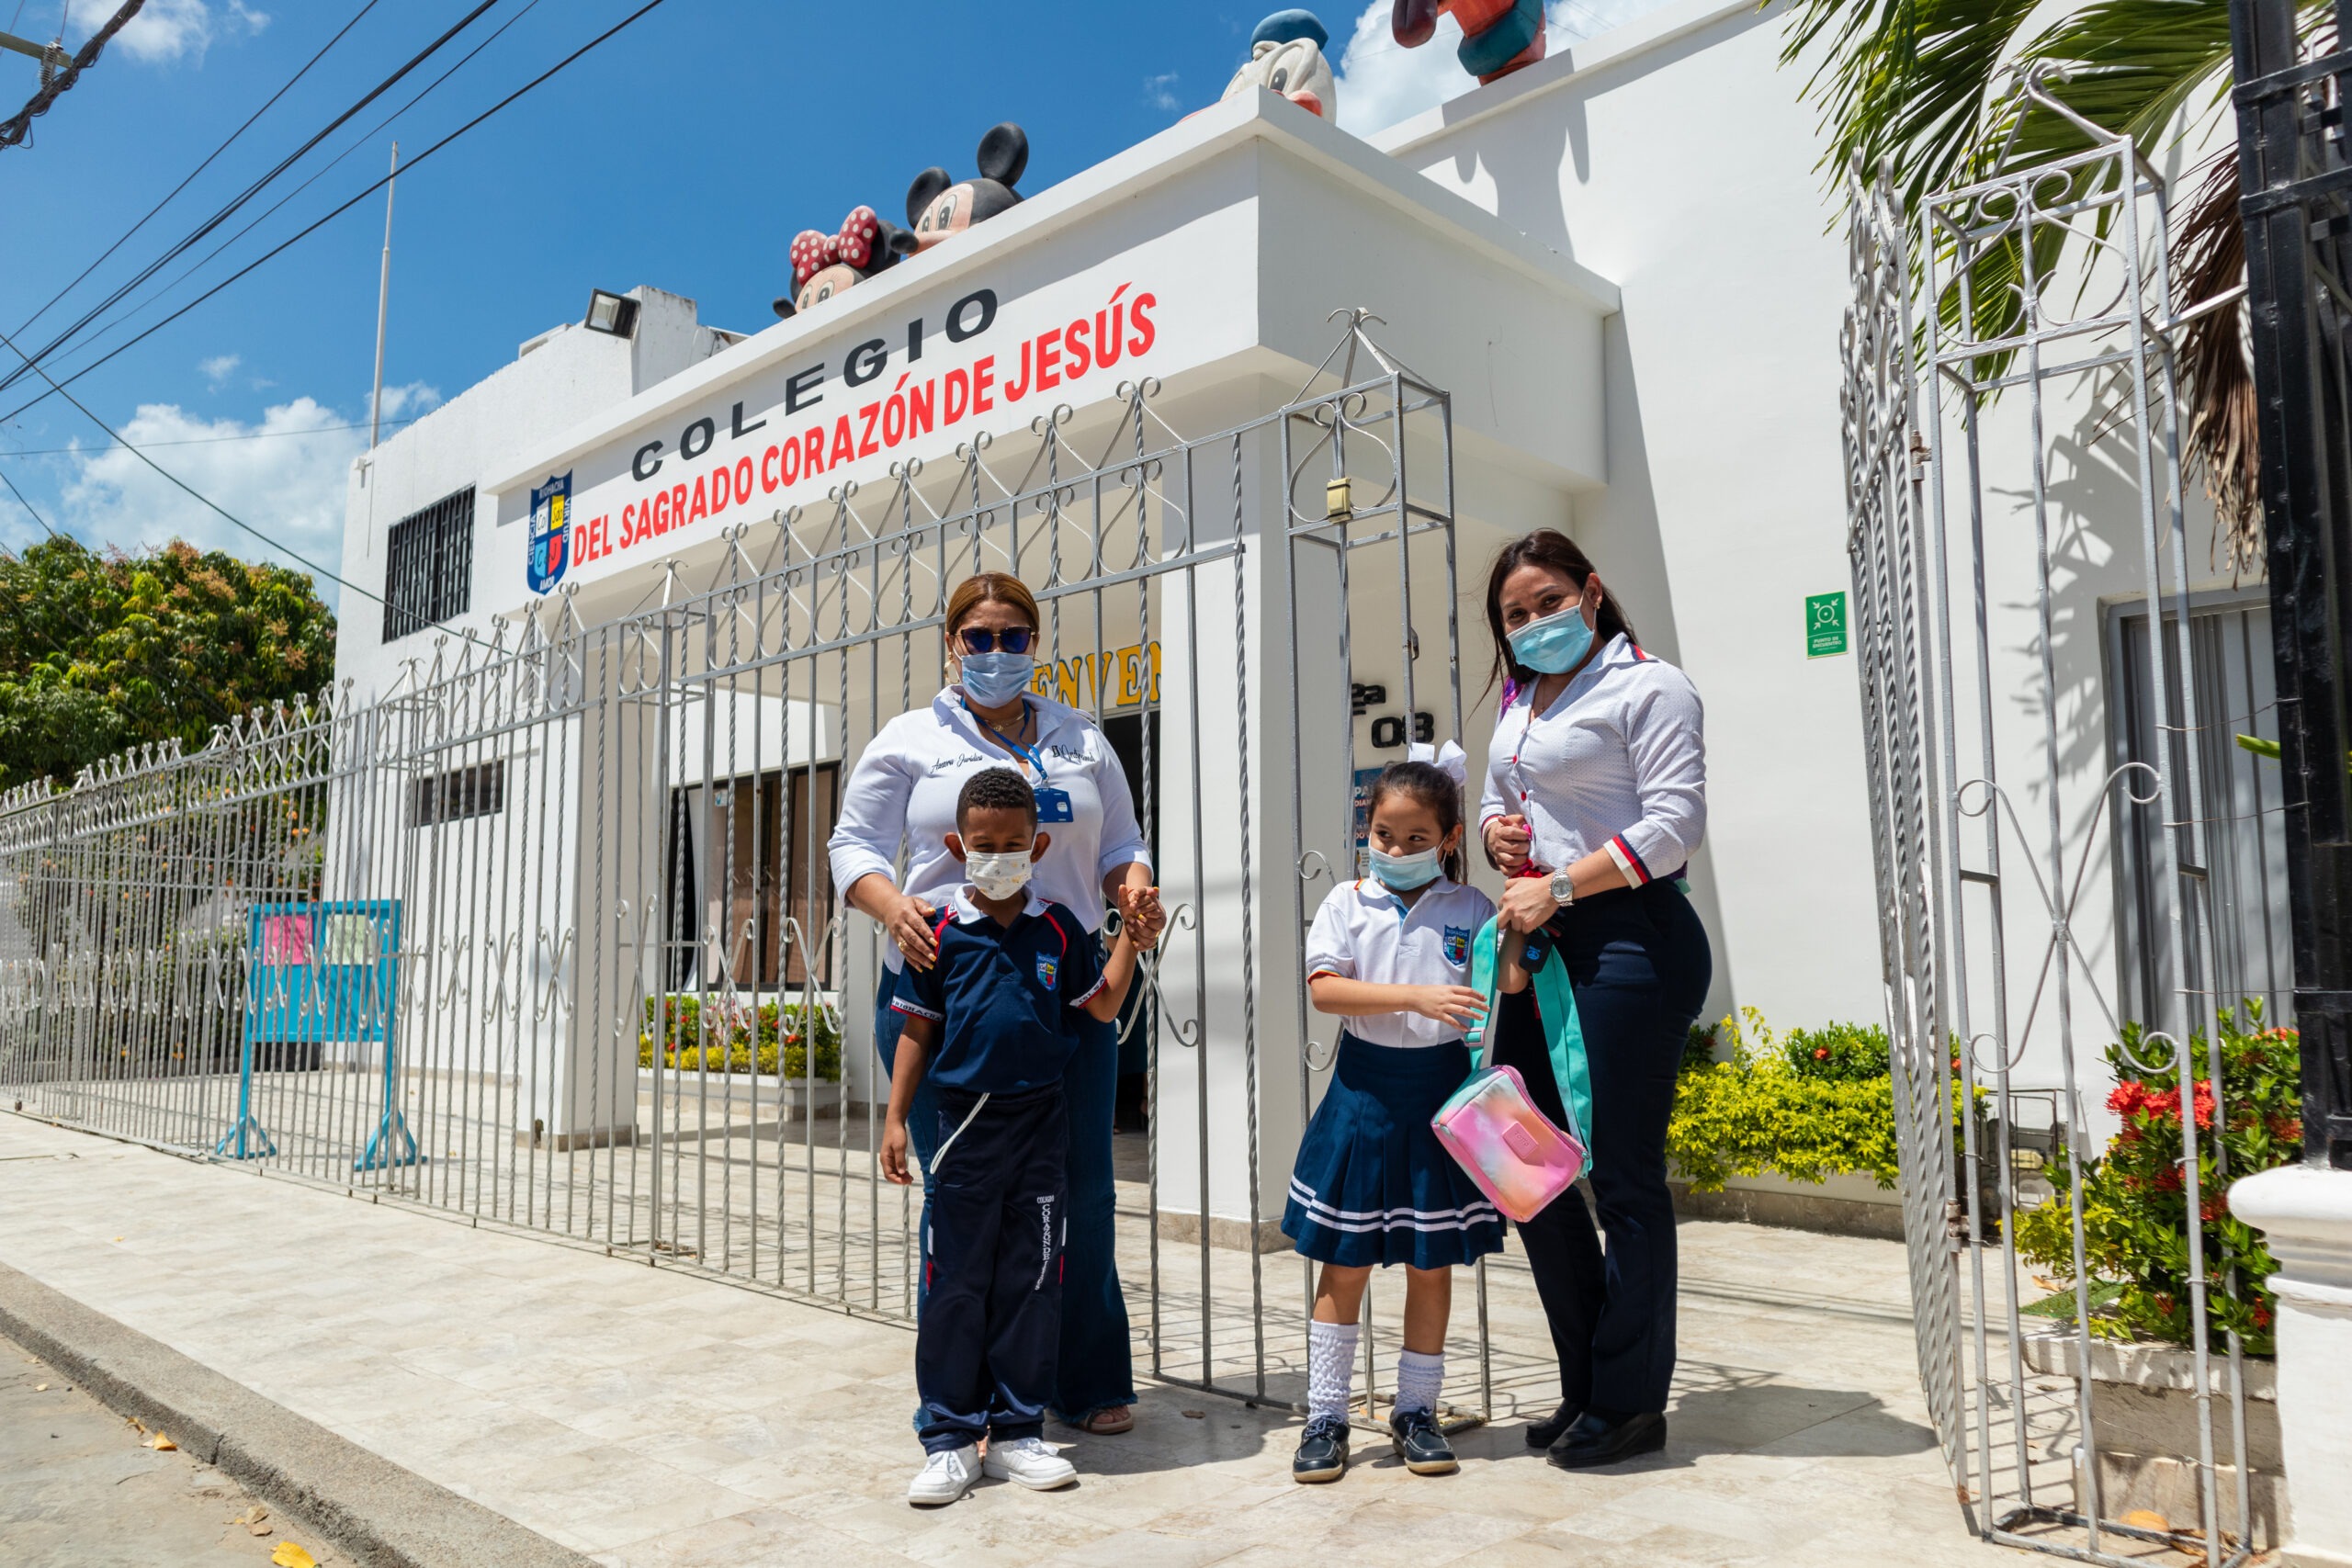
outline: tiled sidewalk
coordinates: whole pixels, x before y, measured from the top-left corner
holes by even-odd
[[[2012,1558],[1969,1537],[1922,1414],[1898,1245],[1702,1223],[1683,1226],[1682,1370],[1668,1453],[1609,1473],[1562,1474],[1526,1451],[1516,1416],[1464,1437],[1459,1476],[1415,1479],[1374,1447],[1340,1484],[1303,1489],[1286,1480],[1295,1424],[1211,1394],[1149,1387],[1133,1435],[1073,1440],[1081,1484],[1051,1495],[990,1483],[952,1509],[919,1513],[900,1499],[918,1454],[905,1424],[913,1395],[909,1333],[696,1277],[169,1156],[0,1114],[0,1259],[439,1483],[612,1564],[1099,1563],[1102,1566],[1329,1562],[1340,1553],[1411,1563],[1622,1564],[1994,1565]]]

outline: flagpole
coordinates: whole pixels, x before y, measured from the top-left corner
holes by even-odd
[[[377,324],[374,383],[371,408],[369,447],[371,451],[378,444],[380,422],[386,321],[388,305],[393,194],[393,184],[398,165],[398,144],[396,140],[391,146],[390,173],[386,183],[387,199],[386,227],[379,277],[379,320]]]

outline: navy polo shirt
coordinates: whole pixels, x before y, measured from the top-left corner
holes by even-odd
[[[1102,989],[1103,978],[1092,937],[1069,908],[1031,896],[1010,927],[1001,925],[971,900],[968,888],[956,892],[934,931],[937,959],[928,971],[907,965],[899,976],[891,1006],[895,1010],[940,1021],[942,1034],[927,1071],[939,1086],[977,1093],[1012,1093],[1058,1082],[1080,1041],[1080,1007]]]

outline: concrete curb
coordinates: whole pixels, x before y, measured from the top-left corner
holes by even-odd
[[[5,1265],[0,1265],[0,1329],[115,1410],[169,1434],[179,1448],[232,1477],[256,1495],[316,1530],[367,1568],[586,1568],[592,1561],[352,1443],[208,1368]]]

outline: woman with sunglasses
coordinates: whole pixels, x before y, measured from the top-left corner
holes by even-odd
[[[1603,1465],[1663,1449],[1675,1343],[1677,1244],[1665,1145],[1679,1062],[1712,980],[1711,945],[1679,881],[1705,825],[1705,773],[1701,704],[1687,675],[1640,649],[1623,613],[1581,550],[1564,535],[1546,528],[1507,545],[1491,568],[1486,604],[1505,687],[1479,818],[1487,859],[1510,878],[1498,903],[1502,929],[1529,933],[1528,960],[1566,964],[1591,1076],[1591,1189],[1608,1246],[1604,1254],[1583,1198],[1566,1193],[1520,1228],[1562,1370],[1563,1402],[1551,1419],[1530,1426],[1527,1438],[1562,1469]],[[1517,1067],[1540,1110],[1566,1124],[1533,988],[1499,998],[1494,1061]]]
[[[937,953],[933,930],[966,874],[943,841],[956,828],[956,804],[965,779],[984,768],[1016,766],[1033,786],[1052,848],[1037,862],[1031,885],[1037,897],[1063,905],[1084,919],[1097,941],[1108,907],[1128,916],[1158,892],[1125,773],[1106,737],[1090,716],[1032,691],[1040,615],[1032,592],[1013,575],[987,571],[964,580],[950,594],[944,621],[947,682],[930,704],[889,720],[860,754],[845,786],[840,820],[829,844],[831,872],[848,904],[876,920],[890,938],[876,1000],[875,1032],[886,1076],[894,1062],[900,1017],[888,1005],[902,964],[929,968]],[[1069,1222],[1064,1270],[1056,1414],[1088,1433],[1128,1431],[1135,1402],[1128,1321],[1114,1264],[1112,1143],[1118,1054],[1116,1024],[1085,1021],[1080,1025],[1092,1033],[1067,1068]],[[935,1093],[926,1080],[908,1121],[918,1164],[928,1177],[937,1126]],[[902,884],[894,870],[902,844],[908,860]]]

